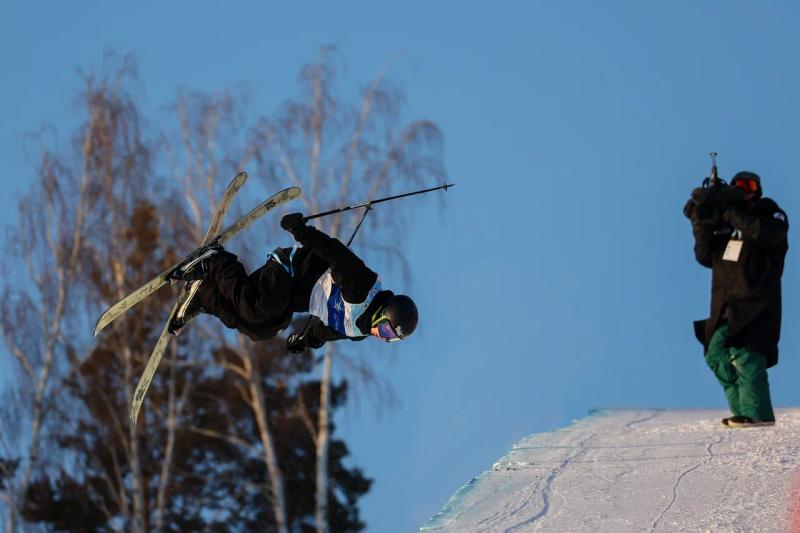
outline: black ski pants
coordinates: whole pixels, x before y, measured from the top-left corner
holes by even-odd
[[[215,256],[209,267],[209,275],[203,282],[196,296],[206,312],[218,317],[227,328],[236,329],[255,341],[261,340],[275,336],[289,325],[294,311],[292,307],[292,278],[280,263],[270,258],[262,267],[247,275],[243,266],[232,253],[223,252]]]

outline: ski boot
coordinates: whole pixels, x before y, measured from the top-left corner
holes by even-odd
[[[207,279],[210,269],[210,263],[213,257],[224,250],[220,245],[214,244],[195,259],[173,271],[168,278],[171,283],[185,282],[184,290],[179,298],[180,305],[176,308],[175,312],[168,325],[168,333],[177,336],[183,328],[187,324],[199,314],[205,312],[199,301],[195,298],[196,294],[204,280]]]
[[[224,252],[224,248],[218,244],[212,244],[201,255],[183,265],[180,266],[170,273],[167,278],[170,284],[174,284],[183,281],[187,282],[200,281],[204,280],[208,276],[211,258],[221,252]]]
[[[206,312],[199,300],[195,298],[196,289],[192,292],[192,287],[201,285],[201,281],[193,281],[189,289],[190,293],[185,303],[177,309],[174,316],[170,321],[168,327],[168,331],[171,335],[175,336],[179,335],[183,328],[198,315]]]

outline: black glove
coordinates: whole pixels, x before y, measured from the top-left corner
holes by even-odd
[[[296,231],[306,227],[303,215],[300,213],[291,213],[283,216],[280,222],[281,227],[286,230],[293,233]]]
[[[691,197],[686,203],[683,209],[683,212],[686,218],[693,220],[697,217],[696,211],[697,205]]]
[[[698,187],[693,190],[689,201],[684,208],[684,214],[693,222],[702,221],[717,217],[718,213],[717,207],[711,200],[711,188]]]
[[[693,203],[698,206],[707,202],[710,192],[710,188],[704,187],[698,187],[692,190],[690,198]]]
[[[291,353],[302,353],[307,347],[305,343],[305,340],[301,334],[295,332],[290,335],[287,339],[287,350]]]
[[[282,217],[280,224],[282,228],[290,232],[296,238],[304,232],[308,227],[305,222],[304,217],[301,213],[291,213]]]

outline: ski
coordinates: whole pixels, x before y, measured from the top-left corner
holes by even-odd
[[[94,329],[95,336],[109,324],[125,312],[169,282],[169,277],[174,271],[184,267],[202,257],[208,250],[210,245],[217,244],[221,245],[233,236],[247,227],[266,212],[275,207],[298,196],[302,191],[296,187],[292,187],[281,191],[260,204],[218,235],[207,242],[205,246],[201,246],[180,261],[174,264],[128,295],[108,308],[99,318]]]
[[[210,237],[216,233],[214,222],[218,225],[222,215],[217,212],[202,245],[185,259],[172,267],[144,286],[149,286],[156,280],[161,279],[161,286],[166,283],[170,273],[196,260],[214,244],[222,244],[234,235],[247,227],[268,211],[300,195],[301,189],[297,187],[292,187],[281,191],[260,204],[216,237]],[[133,395],[130,414],[131,424],[134,428],[147,391],[170,340],[170,325],[177,314],[184,312],[201,282],[186,283],[179,296],[172,310],[153,351],[150,356]],[[155,290],[151,291],[129,305],[123,312]]]
[[[235,195],[244,184],[248,176],[246,172],[240,172],[232,181],[227,188],[214,213],[212,219],[205,236],[201,242],[201,246],[207,246],[219,230],[223,219]],[[191,300],[194,296],[202,281],[197,281],[184,283],[184,287],[180,292],[169,318],[170,324],[175,317],[182,319]],[[208,252],[201,255],[183,268],[188,268],[206,257],[213,254],[213,250],[208,250]]]
[[[94,332],[95,336],[107,325],[131,307],[162,286],[164,284],[154,283],[164,274],[162,273],[139,289],[130,294],[109,308],[97,321]],[[200,247],[205,246],[218,231],[222,221],[235,195],[244,184],[249,176],[246,172],[240,172],[235,176],[226,189],[214,213],[210,225]],[[204,254],[199,254],[194,260],[199,260],[203,258]]]
[[[235,195],[249,177],[245,171],[237,174],[227,188],[214,213],[206,234],[201,243],[201,248],[205,248],[217,233],[224,217]],[[167,325],[168,326],[176,315],[182,316],[188,306],[189,301],[193,297],[201,282],[197,281],[185,283],[178,296],[176,303],[170,313]],[[162,331],[155,348],[149,359],[143,375],[149,374],[150,378],[143,388],[146,390],[160,360],[161,356],[153,357],[156,353],[163,354],[169,341],[168,327]],[[131,420],[135,424],[144,394],[143,392],[138,403],[135,399],[139,394],[135,394],[132,403]],[[202,253],[197,255],[189,261],[190,265],[211,254]],[[126,310],[122,305],[115,309],[117,314],[107,319],[107,323]],[[131,299],[127,303],[131,306],[140,301]],[[143,384],[141,379],[137,387],[137,393]],[[151,293],[143,291],[142,299]],[[155,363],[154,368],[150,370],[151,362]],[[145,285],[151,286],[152,281]]]

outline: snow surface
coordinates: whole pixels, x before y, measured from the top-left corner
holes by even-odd
[[[531,435],[518,443],[488,471],[473,479],[453,495],[442,510],[419,531],[504,531],[607,532],[652,531],[745,532],[800,531],[792,519],[800,494],[798,479],[800,463],[800,409],[779,409],[775,427],[727,429],[719,423],[725,411],[603,410],[556,432]]]

